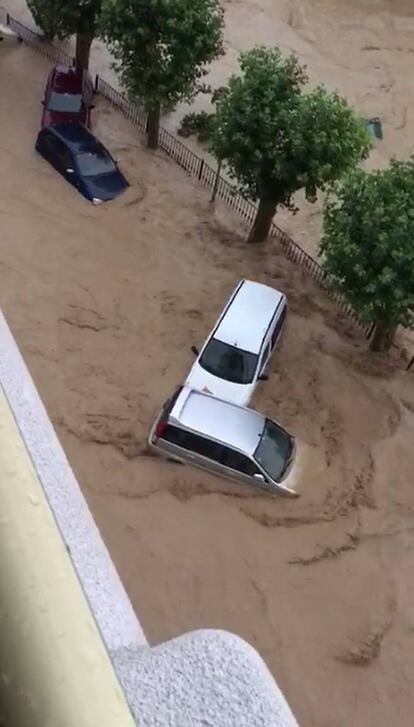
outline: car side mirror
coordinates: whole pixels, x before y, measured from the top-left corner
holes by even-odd
[[[254,475],[254,479],[255,479],[259,482],[265,483],[265,478],[263,474],[259,473],[255,473]]]
[[[260,376],[259,374],[258,380],[263,381],[265,381],[269,380],[269,376],[266,374],[261,374]]]
[[[199,351],[197,347],[194,344],[192,347],[191,345],[191,350],[193,354],[197,356],[199,355]]]
[[[67,167],[66,172],[70,174],[74,173],[74,169],[72,168],[68,168]]]
[[[41,103],[44,107],[45,103],[45,100],[43,99],[42,98]]]

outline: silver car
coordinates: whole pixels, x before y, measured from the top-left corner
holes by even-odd
[[[173,397],[166,402],[150,433],[149,444],[161,455],[205,469],[219,476],[227,477],[242,483],[259,487],[271,492],[295,497],[299,494],[294,489],[298,467],[296,448],[294,438],[275,422],[254,411],[184,386],[176,391]]]

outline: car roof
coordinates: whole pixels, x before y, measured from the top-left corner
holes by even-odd
[[[265,423],[265,417],[257,412],[217,398],[199,391],[183,386],[169,416],[169,421],[173,421],[187,428],[218,440],[224,444],[231,445],[250,455],[254,453],[259,443]]]
[[[55,134],[70,148],[74,151],[87,151],[96,149],[97,147],[102,148],[101,144],[85,126],[79,122],[70,121],[68,122],[64,122],[48,127],[47,131],[51,131]]]
[[[59,93],[73,93],[75,94],[82,93],[83,85],[83,72],[75,69],[77,68],[59,64],[54,67],[52,74],[52,86],[55,91]]]
[[[263,340],[277,308],[285,297],[283,293],[266,285],[253,281],[243,280],[237,287],[212,336],[222,342],[255,354],[259,354]]]

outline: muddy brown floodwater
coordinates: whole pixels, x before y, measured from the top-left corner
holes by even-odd
[[[414,8],[412,0],[319,0],[224,0],[225,20],[225,56],[214,63],[206,81],[217,87],[224,84],[230,74],[238,71],[238,54],[256,43],[277,44],[286,53],[294,52],[306,66],[312,85],[322,83],[332,90],[337,89],[364,118],[381,117],[385,139],[375,142],[375,147],[367,164],[369,168],[382,166],[393,156],[404,157],[413,152],[412,132],[414,119],[414,99],[412,73],[412,63],[414,28]],[[277,215],[277,223],[313,256],[317,255],[322,223],[322,199],[315,205],[307,203],[301,193],[296,198],[301,213],[295,216],[282,210]],[[92,69],[117,85],[117,80],[111,68],[111,57],[102,41],[95,41],[92,50]],[[27,23],[34,25],[24,0],[8,0],[7,4],[10,11]],[[182,117],[190,108],[181,104],[178,109],[163,119],[163,125],[172,132],[176,131]],[[199,95],[194,104],[195,110],[210,109],[209,96]],[[189,138],[185,143],[200,152],[193,140]],[[66,41],[63,46],[70,50],[74,45]]]
[[[302,727],[412,727],[414,616],[414,482],[414,375],[401,373],[397,351],[390,360],[371,360],[357,331],[300,270],[289,263],[273,244],[252,251],[244,246],[239,221],[223,208],[211,211],[206,193],[161,153],[148,154],[137,131],[98,98],[93,128],[117,157],[133,186],[116,202],[93,209],[32,150],[41,112],[40,99],[49,64],[23,45],[0,50],[0,149],[0,302],[150,641],[154,643],[197,627],[220,627],[239,633],[260,651],[286,695]],[[147,454],[146,434],[163,400],[184,377],[192,361],[189,345],[202,342],[236,281],[244,275],[279,287],[289,296],[290,312],[282,343],[273,360],[268,383],[261,385],[254,404],[317,448],[319,477],[310,478],[300,500],[292,502],[262,496],[184,467],[173,466]],[[332,82],[355,79],[354,101],[370,77],[380,79],[392,67],[393,83],[384,96],[398,105],[410,104],[406,45],[412,16],[390,16],[391,7],[403,10],[401,3],[368,2],[366,12],[349,5],[349,27],[344,24],[345,9],[317,1],[310,10],[291,2],[292,15],[275,21],[275,30],[291,28],[283,43],[311,43],[315,54],[306,59]],[[244,29],[254,13],[281,13],[282,4],[230,3],[229,12]],[[408,141],[410,109],[407,105],[406,126],[392,136],[394,117],[390,103],[383,111],[389,125],[389,139]],[[379,46],[359,52],[367,60],[359,73],[352,63],[358,45]],[[380,113],[379,82],[372,85],[372,112]],[[337,33],[347,27],[352,47]],[[390,26],[387,48],[384,43],[387,22]]]

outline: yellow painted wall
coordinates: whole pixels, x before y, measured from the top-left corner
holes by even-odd
[[[0,712],[6,712],[6,727],[133,727],[135,723],[128,708],[64,544],[61,538],[40,483],[1,388],[0,389],[0,700]]]

